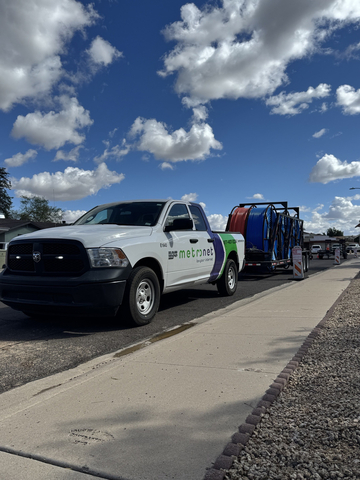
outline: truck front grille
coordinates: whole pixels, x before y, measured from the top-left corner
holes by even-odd
[[[18,244],[10,245],[11,253],[15,255],[15,254],[19,255],[24,254],[32,254],[33,249],[32,247],[32,243],[23,243],[25,244],[20,243]]]
[[[44,258],[44,271],[48,273],[71,273],[71,274],[80,272],[84,269],[84,264],[82,260],[73,258],[74,259],[65,259],[61,261],[57,260],[53,258]]]
[[[89,267],[87,255],[83,246],[80,242],[68,240],[61,242],[53,240],[35,241],[31,242],[19,240],[8,246],[8,268],[10,272],[18,274],[29,274],[55,276],[78,276],[85,272]]]
[[[78,246],[79,245],[74,244],[60,243],[43,243],[43,253],[46,254],[62,255],[65,254],[74,255],[78,255],[80,254],[80,250]]]
[[[19,259],[19,256],[13,257],[9,255],[8,268],[9,266],[10,270],[16,271],[29,272],[35,272],[35,265],[32,259],[33,258],[21,257]]]

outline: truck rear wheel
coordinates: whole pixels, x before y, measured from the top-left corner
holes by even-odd
[[[125,294],[125,309],[131,323],[137,326],[141,326],[150,323],[158,311],[160,300],[160,287],[158,278],[152,269],[145,267],[136,267],[129,277],[128,284]]]
[[[234,261],[229,258],[226,263],[224,271],[217,283],[217,287],[220,295],[225,296],[232,296],[236,292],[238,280],[238,270],[236,265]]]

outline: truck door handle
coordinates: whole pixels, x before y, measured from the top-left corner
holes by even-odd
[[[198,239],[190,239],[190,243],[194,244],[198,242]]]
[[[210,243],[214,243],[214,239],[213,238],[209,238],[206,240]]]

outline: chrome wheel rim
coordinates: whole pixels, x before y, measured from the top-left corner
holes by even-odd
[[[228,271],[228,285],[231,290],[233,290],[235,286],[236,282],[235,276],[235,272],[233,268],[231,266]]]
[[[151,310],[154,304],[155,297],[154,295],[155,289],[153,283],[148,279],[143,279],[139,284],[137,289],[136,298],[136,305],[138,310],[141,315],[147,315]]]

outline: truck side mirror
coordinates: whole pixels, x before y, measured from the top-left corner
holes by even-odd
[[[172,225],[170,225],[166,226],[164,230],[165,232],[181,230],[192,230],[193,228],[193,223],[192,219],[188,218],[178,218],[174,220]]]

